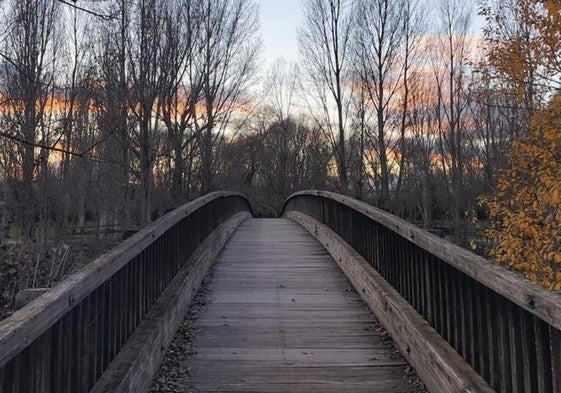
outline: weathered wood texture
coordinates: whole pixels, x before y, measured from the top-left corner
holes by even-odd
[[[492,393],[494,391],[467,363],[413,308],[386,280],[375,271],[369,263],[354,250],[340,237],[324,225],[309,216],[297,212],[289,211],[284,215],[299,223],[317,239],[330,253],[359,293],[389,332],[398,346],[417,371],[429,391],[436,393],[445,392],[449,393],[480,392]]]
[[[322,191],[307,191],[292,195],[285,204],[284,211],[296,211],[309,215],[327,226],[340,236],[375,269],[497,392],[560,393],[560,358],[561,296],[526,280],[509,271],[385,212],[349,197]]]
[[[239,193],[218,192],[204,196],[177,209],[156,221],[65,280],[0,323],[0,393],[22,392],[63,393],[80,393],[89,391],[121,349],[133,332],[180,269],[203,240],[219,225],[237,213],[251,210],[248,201]]]
[[[250,218],[249,213],[244,212],[236,215],[212,232],[196,250],[185,265],[174,278],[115,358],[96,384],[90,393],[140,393],[148,391],[152,380],[159,367],[165,353],[186,313],[190,303],[208,272],[209,268],[228,240],[242,222]]]
[[[211,297],[209,303],[197,322],[199,330],[193,342],[194,357],[189,365],[192,377],[186,391],[309,392],[410,392],[414,389],[405,377],[406,361],[383,340],[383,335],[374,328],[375,319],[332,259],[318,242],[299,225],[287,219],[253,219],[242,224],[225,249],[218,262],[210,288]]]

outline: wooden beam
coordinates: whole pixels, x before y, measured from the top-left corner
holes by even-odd
[[[284,216],[295,220],[317,239],[325,247],[347,276],[355,288],[393,338],[395,343],[417,372],[429,391],[437,393],[441,392],[460,393],[470,392],[489,393],[495,392],[483,379],[413,308],[371,265],[340,237],[330,229],[309,216],[290,210]]]

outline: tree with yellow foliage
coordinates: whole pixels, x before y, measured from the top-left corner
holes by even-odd
[[[481,66],[483,71],[493,76],[495,89],[502,91],[511,98],[509,105],[513,105],[521,110],[522,122],[519,129],[512,130],[515,135],[524,134],[528,127],[532,110],[541,106],[544,97],[555,87],[560,88],[559,75],[561,71],[561,2],[557,0],[481,0],[479,14],[486,19],[486,25],[483,30],[486,42],[486,60]]]
[[[489,253],[496,262],[521,272],[528,278],[550,289],[561,290],[561,94],[557,93],[551,100],[546,109],[535,111],[530,121],[530,132],[526,137],[513,142],[507,154],[508,165],[498,176],[496,189],[493,195],[481,198],[480,202],[488,208],[493,225],[486,233],[488,238],[492,243]]]

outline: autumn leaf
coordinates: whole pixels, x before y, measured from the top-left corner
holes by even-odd
[[[546,109],[536,112],[531,120],[531,130],[528,136],[513,143],[507,153],[508,165],[499,175],[496,191],[492,195],[480,198],[480,202],[488,208],[491,220],[496,224],[485,232],[488,239],[494,246],[490,251],[490,256],[498,263],[522,272],[527,278],[555,291],[561,289],[561,224],[561,175],[561,160],[557,159],[561,153],[561,95],[554,96]]]

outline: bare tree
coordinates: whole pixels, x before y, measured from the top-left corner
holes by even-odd
[[[363,199],[367,190],[366,157],[367,148],[369,147],[369,136],[371,133],[371,119],[372,115],[368,105],[366,93],[363,84],[357,83],[352,98],[352,135],[349,142],[349,171],[351,186],[354,196],[359,199]]]
[[[104,82],[99,88],[98,97],[99,104],[96,108],[98,115],[97,119],[100,139],[106,142],[100,145],[99,157],[102,161],[97,179],[97,187],[100,191],[97,203],[98,220],[100,225],[108,223],[130,225],[132,220],[130,175],[131,171],[130,126],[129,106],[130,102],[128,63],[127,49],[131,20],[131,0],[116,0],[109,11],[117,17],[109,22],[100,23],[98,34],[99,42],[96,47],[99,78]]]
[[[404,163],[403,173],[404,179],[402,189],[409,188],[408,198],[401,198],[405,206],[410,206],[409,218],[413,218],[419,215],[425,228],[430,228],[433,220],[434,189],[431,184],[434,178],[438,132],[437,121],[437,114],[435,107],[433,88],[428,80],[421,78],[411,81],[411,92],[409,98],[408,125],[408,136],[405,141],[407,152],[407,159]]]
[[[153,166],[156,159],[159,139],[157,119],[153,116],[161,87],[160,72],[162,46],[160,39],[164,31],[163,20],[163,15],[166,5],[162,0],[140,0],[136,6],[136,11],[133,15],[136,19],[131,37],[128,43],[128,49],[130,58],[129,65],[132,85],[131,94],[131,109],[134,113],[135,125],[132,129],[134,136],[133,140],[134,146],[133,151],[138,161],[138,171],[141,188],[141,219],[144,224],[151,221],[151,204],[153,181]]]
[[[412,85],[418,85],[423,76],[419,70],[424,64],[423,60],[424,48],[422,44],[423,35],[426,30],[426,26],[427,8],[418,0],[404,0],[403,5],[403,14],[401,24],[403,31],[403,53],[401,57],[402,69],[402,83],[400,95],[400,114],[397,120],[397,127],[399,130],[399,140],[397,146],[400,154],[397,154],[398,164],[398,174],[393,199],[399,202],[403,182],[404,170],[407,165],[408,156],[407,147],[408,129],[415,124],[411,116],[411,109],[416,109],[411,105]],[[395,209],[395,213],[399,213],[399,209]]]
[[[348,177],[346,139],[346,124],[350,99],[351,84],[350,73],[350,45],[352,33],[352,5],[350,0],[306,0],[304,4],[304,24],[299,32],[299,43],[302,62],[310,83],[313,88],[313,102],[311,106],[312,112],[322,111],[322,118],[316,118],[318,125],[324,128],[332,144],[336,162],[340,189],[345,193],[348,189]]]
[[[282,122],[287,119],[292,115],[296,108],[298,95],[301,83],[299,75],[300,71],[297,63],[288,63],[282,58],[276,60],[271,67],[267,74],[264,85],[264,90],[263,94],[265,98],[265,103],[273,110],[273,114],[276,121]]]
[[[266,131],[263,141],[261,153],[258,158],[260,175],[277,198],[279,207],[290,194],[303,188],[318,187],[323,188],[324,184],[317,178],[325,178],[327,163],[327,156],[323,138],[318,134],[319,130],[306,127],[303,122],[287,118],[282,122],[278,121],[271,124]]]
[[[62,13],[64,17],[63,34],[68,37],[60,52],[60,70],[64,70],[58,79],[63,83],[57,100],[60,104],[59,114],[56,114],[60,131],[55,146],[61,146],[58,179],[60,188],[57,192],[58,200],[61,205],[60,214],[54,217],[56,231],[61,234],[72,217],[77,217],[78,226],[84,225],[86,209],[86,201],[93,164],[90,160],[72,154],[85,151],[95,143],[97,137],[95,127],[95,122],[91,117],[90,109],[93,97],[93,89],[92,82],[94,78],[93,53],[95,32],[90,17],[74,9],[65,9]]]
[[[170,167],[171,174],[171,195],[175,204],[180,204],[189,200],[189,196],[192,174],[192,166],[196,152],[196,141],[197,137],[194,126],[196,113],[195,106],[200,99],[202,86],[200,75],[195,69],[195,59],[200,53],[201,43],[198,38],[200,34],[200,19],[199,10],[191,0],[181,2],[174,8],[170,7],[166,12],[160,66],[160,78],[162,83],[158,105],[158,113],[167,130],[167,142],[170,147],[169,152],[173,163]]]
[[[283,59],[278,59],[272,66],[267,75],[264,86],[264,96],[271,114],[268,127],[264,134],[264,143],[271,143],[276,146],[269,145],[268,150],[272,154],[267,157],[268,162],[267,167],[272,167],[271,158],[274,157],[275,179],[267,179],[278,197],[283,198],[288,197],[289,181],[289,166],[293,158],[290,153],[290,144],[294,143],[293,139],[296,137],[298,125],[294,121],[294,108],[299,82],[298,68],[296,64],[288,65]]]
[[[397,139],[390,133],[391,116],[396,114],[394,110],[402,84],[404,67],[400,60],[404,45],[405,30],[403,25],[405,5],[403,1],[379,0],[359,0],[356,6],[362,11],[357,13],[357,28],[355,36],[355,61],[357,68],[357,73],[367,98],[375,113],[376,131],[373,135],[375,142],[374,146],[377,152],[380,178],[380,187],[378,201],[379,207],[387,209],[390,205],[390,174],[391,170],[388,155],[391,148],[392,138]]]
[[[468,36],[472,12],[467,3],[459,0],[441,0],[438,9],[442,23],[438,28],[437,34],[434,44],[433,64],[435,84],[437,91],[437,116],[441,164],[441,168],[446,177],[451,203],[450,207],[456,241],[460,242],[462,237],[463,219],[465,213],[464,172],[466,167],[465,152],[466,145],[469,141],[469,136],[467,122],[468,106],[469,102],[465,95],[467,73],[469,69],[467,61],[470,44]]]
[[[247,89],[253,84],[256,74],[258,58],[261,48],[261,43],[257,37],[258,25],[258,14],[256,4],[251,0],[207,0],[200,2],[202,23],[200,36],[202,49],[196,65],[201,81],[202,102],[193,105],[196,131],[199,145],[201,162],[201,191],[205,193],[213,190],[213,176],[216,164],[214,152],[224,140],[224,133],[234,111],[245,104]]]
[[[2,55],[4,62],[3,89],[2,96],[8,109],[4,114],[7,135],[11,136],[17,150],[17,169],[14,175],[22,181],[14,191],[16,201],[20,202],[19,208],[24,235],[32,236],[35,216],[38,212],[38,203],[34,189],[35,172],[41,160],[46,163],[48,151],[36,149],[36,144],[40,142],[45,145],[50,144],[46,121],[47,101],[53,97],[55,64],[57,44],[56,33],[56,22],[58,14],[58,2],[54,0],[24,0],[8,2],[7,16],[10,29],[7,33],[5,43],[5,51]]]

